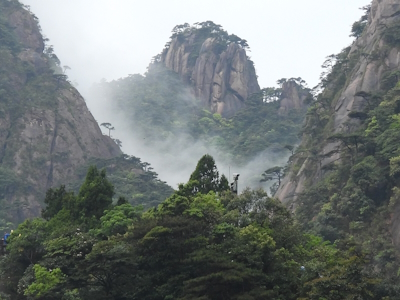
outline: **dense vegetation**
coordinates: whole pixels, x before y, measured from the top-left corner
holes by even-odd
[[[173,189],[164,182],[158,179],[158,175],[147,162],[141,162],[140,158],[124,154],[119,157],[108,159],[103,159],[95,158],[89,159],[87,163],[76,170],[76,174],[78,179],[68,185],[73,191],[78,192],[80,186],[84,180],[87,170],[90,165],[94,165],[98,168],[107,170],[108,178],[118,192],[118,197],[113,197],[115,203],[121,195],[131,204],[135,206],[141,205],[144,209],[156,206],[168,197],[173,193]]]
[[[366,258],[363,253],[355,249],[343,251],[315,236],[302,234],[292,215],[285,207],[262,191],[245,190],[239,197],[227,191],[227,182],[219,175],[212,156],[204,155],[186,184],[182,184],[174,194],[158,206],[145,212],[139,207],[133,207],[122,198],[112,205],[114,189],[103,172],[94,167],[89,168],[86,178],[77,195],[72,192],[67,192],[63,186],[55,190],[48,191],[45,201],[47,205],[42,214],[42,218],[27,220],[18,227],[10,237],[6,255],[0,259],[0,299],[216,299],[354,299],[360,295],[363,299],[373,299],[379,280],[374,272],[368,273],[362,268]]]

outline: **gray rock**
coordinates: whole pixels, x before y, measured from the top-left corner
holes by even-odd
[[[280,106],[279,111],[278,110],[279,115],[283,115],[287,114],[291,110],[296,109],[298,110],[304,108],[305,106],[304,100],[307,98],[308,92],[306,92],[302,89],[300,89],[296,82],[292,81],[287,81],[282,84],[282,90]]]
[[[24,48],[33,50],[38,53],[42,53],[44,49],[44,44],[43,39],[38,26],[37,20],[27,11],[21,9],[15,10],[8,16],[8,21],[10,26],[14,28],[14,32],[18,40]]]
[[[9,53],[11,62],[8,66],[29,65],[30,75],[24,74],[23,70],[7,69],[7,75],[14,94],[8,97],[17,104],[20,111],[16,115],[15,108],[3,106],[0,115],[0,167],[13,171],[16,175],[26,179],[25,185],[28,189],[23,192],[7,194],[6,200],[12,205],[18,202],[27,204],[19,208],[18,215],[19,220],[39,215],[44,194],[48,188],[70,183],[76,179],[75,172],[77,168],[87,163],[90,158],[111,158],[122,154],[121,150],[108,136],[104,136],[78,91],[64,80],[56,91],[54,83],[44,81],[37,84],[38,89],[47,89],[46,93],[53,96],[52,102],[47,105],[41,103],[39,98],[34,106],[30,97],[19,93],[30,77],[46,73],[51,74],[46,56],[43,54],[44,44],[37,22],[31,14],[21,8],[9,14],[9,23],[14,35],[23,47],[20,53],[15,54]],[[46,75],[47,81],[52,76]]]
[[[371,11],[366,29],[362,35],[353,43],[349,54],[349,58],[358,53],[366,53],[371,56],[361,56],[352,70],[350,70],[350,79],[337,97],[333,105],[335,111],[332,130],[332,134],[337,133],[349,133],[357,129],[359,125],[359,121],[349,117],[349,112],[362,112],[368,104],[363,97],[355,96],[359,91],[370,92],[375,91],[380,89],[382,80],[384,73],[400,70],[400,49],[388,46],[382,38],[382,30],[394,22],[400,22],[400,0],[373,0],[371,7]],[[303,188],[300,183],[306,178],[306,174],[297,174],[296,181],[292,182],[286,178],[281,186],[278,190],[275,196],[282,200],[287,201],[293,200],[295,192],[301,192]],[[320,167],[332,162],[340,159],[340,154],[333,154],[332,156],[322,159],[319,167],[311,179],[311,182],[318,182],[323,176]],[[320,154],[321,156],[338,147],[338,143],[327,143]],[[383,59],[370,58],[373,53],[387,53]],[[302,166],[306,167],[307,161]]]
[[[203,106],[209,109],[214,113],[218,113],[225,117],[229,117],[233,115],[240,109],[245,106],[246,99],[252,94],[260,91],[253,65],[247,58],[246,51],[236,44],[232,43],[220,54],[218,54],[216,42],[216,38],[207,38],[201,46],[198,55],[195,51],[194,42],[196,38],[195,34],[191,34],[180,41],[176,38],[173,39],[168,49],[166,49],[162,55],[162,61],[167,68],[174,71],[179,74],[183,81],[191,84],[193,93],[199,100]]]

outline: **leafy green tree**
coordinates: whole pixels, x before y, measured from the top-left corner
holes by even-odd
[[[79,275],[85,278],[90,279],[88,295],[97,299],[126,299],[127,296],[132,293],[132,285],[135,280],[136,270],[136,262],[132,254],[132,246],[120,239],[112,238],[112,239],[96,242],[90,252],[80,264],[81,271]]]
[[[220,180],[219,187],[219,191],[225,191],[229,190],[229,182],[225,175],[223,174],[222,173]]]
[[[34,264],[33,268],[35,275],[35,281],[26,288],[24,295],[33,297],[35,299],[40,299],[43,295],[51,293],[53,288],[64,281],[64,276],[59,268],[51,269],[53,270],[48,270],[38,264]]]
[[[370,272],[369,274],[363,269],[366,262],[364,257],[355,253],[351,253],[336,252],[333,256],[334,261],[332,261],[323,268],[319,269],[316,278],[313,279],[305,283],[305,289],[309,290],[307,293],[308,299],[320,300],[322,296],[326,299],[355,299],[359,297],[363,299],[376,299],[374,293],[374,289],[379,282],[379,278],[374,278]]]
[[[46,253],[43,243],[48,233],[46,226],[46,222],[42,219],[37,218],[32,220],[27,220],[22,223],[18,227],[10,236],[7,240],[7,254],[0,259],[0,291],[10,295],[14,299],[18,299],[18,282],[23,275],[27,267],[40,261]]]
[[[351,31],[350,37],[354,37],[356,38],[360,37],[364,30],[367,24],[369,14],[371,9],[371,5],[370,5],[359,8],[365,11],[365,14],[361,17],[359,21],[354,22],[352,26]]]
[[[110,210],[105,210],[103,215],[100,219],[101,223],[101,227],[94,232],[97,234],[102,234],[108,237],[119,234],[123,234],[127,232],[128,227],[133,225],[134,221],[140,216],[142,211],[142,207],[134,207],[128,203],[126,203],[114,207]]]

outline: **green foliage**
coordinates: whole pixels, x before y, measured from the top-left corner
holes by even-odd
[[[59,268],[51,270],[47,270],[47,269],[37,264],[36,263],[33,267],[35,274],[35,281],[25,290],[24,294],[28,296],[33,296],[34,300],[35,299],[39,298],[45,294],[49,293],[56,285],[63,282],[64,276]]]
[[[217,168],[211,156],[205,155],[199,162],[189,181],[164,202],[142,215],[141,208],[135,208],[121,199],[118,205],[111,207],[112,190],[104,173],[93,167],[89,168],[86,180],[76,197],[66,192],[63,186],[47,193],[47,206],[44,210],[47,220],[37,219],[23,223],[10,237],[7,255],[0,260],[0,290],[17,299],[83,299],[220,299],[291,299],[326,297],[326,293],[338,293],[343,299],[358,293],[369,297],[378,282],[372,274],[363,274],[363,258],[340,250],[312,235],[303,235],[290,212],[279,202],[271,198],[262,190],[254,191],[247,189],[238,196],[227,191],[216,193],[219,188],[212,179],[219,180]],[[66,196],[86,209],[79,219],[74,220],[64,201]],[[208,188],[192,192],[194,187],[202,187],[198,183],[211,184]],[[100,222],[87,222],[84,218],[90,219],[95,215],[100,218]],[[338,285],[346,285],[349,281],[352,285],[346,289],[338,289]],[[100,214],[100,206],[109,208]]]
[[[394,46],[398,46],[400,43],[399,32],[400,34],[400,23],[398,22],[393,22],[393,23],[386,27],[382,34],[382,35],[384,39],[389,45]]]
[[[276,166],[271,168],[270,168],[263,172],[265,173],[262,174],[263,177],[264,178],[259,181],[264,182],[271,180],[278,180],[278,184],[280,185],[281,181],[282,176],[283,178],[283,167]]]
[[[368,5],[361,8],[359,8],[365,11],[365,13],[360,19],[360,20],[354,23],[353,23],[351,31],[350,37],[354,37],[356,38],[360,37],[366,27],[368,19],[371,9],[371,5]]]
[[[60,188],[54,189],[50,188],[46,193],[46,196],[44,201],[46,208],[42,210],[41,216],[45,219],[48,220],[52,218],[60,211],[64,208],[66,209],[73,210],[75,203],[75,197],[73,192],[66,192],[64,184]]]
[[[194,172],[191,175],[189,181],[197,181],[198,184],[194,186],[194,191],[195,193],[199,192],[203,194],[206,194],[211,191],[215,191],[215,192],[227,190],[229,189],[228,183],[227,179],[221,180],[219,177],[219,173],[216,166],[215,161],[211,155],[205,154],[199,161]]]
[[[322,85],[326,89],[318,95],[309,110],[304,130],[305,136],[303,143],[293,155],[299,166],[305,161],[302,171],[306,188],[296,201],[296,218],[303,229],[320,236],[336,244],[343,256],[336,259],[340,266],[328,266],[329,273],[325,275],[318,271],[322,277],[307,282],[309,299],[319,299],[323,297],[330,299],[345,299],[344,292],[351,298],[361,294],[363,299],[374,299],[388,297],[395,297],[398,289],[397,272],[400,263],[397,250],[398,245],[393,245],[390,221],[398,208],[398,193],[399,179],[398,162],[400,142],[399,129],[399,100],[398,71],[388,71],[384,74],[380,91],[356,92],[355,97],[362,97],[366,105],[363,112],[348,114],[352,119],[340,133],[332,134],[334,107],[337,105],[343,84],[349,79],[347,71],[357,57],[348,56],[340,62],[336,56],[330,56],[325,65],[329,73],[324,76]],[[350,280],[357,283],[346,290],[339,288]],[[327,154],[325,146],[329,142],[332,150]],[[340,155],[340,160],[332,159],[333,155]],[[291,175],[295,181],[297,176]],[[317,177],[319,182],[315,183]]]
[[[98,219],[102,216],[104,211],[111,206],[112,202],[112,198],[114,194],[114,188],[112,184],[106,179],[106,173],[104,169],[100,171],[94,166],[90,166],[84,182],[81,187],[77,196],[77,210],[86,218],[93,218]]]
[[[153,171],[149,163],[141,162],[140,158],[123,154],[119,157],[108,159],[89,159],[87,163],[76,171],[79,180],[68,186],[76,192],[79,192],[79,187],[84,180],[88,167],[94,165],[101,169],[105,169],[108,175],[108,180],[115,188],[118,192],[113,198],[113,202],[117,202],[119,197],[124,197],[128,202],[134,206],[142,206],[145,208],[153,207],[159,204],[173,193],[173,189],[164,182],[157,178],[158,174]]]
[[[136,219],[137,220],[141,213],[142,209],[141,207],[134,207],[127,203],[113,207],[113,209],[104,211],[104,215],[100,219],[101,223],[101,227],[97,230],[97,234],[101,233],[106,236],[111,236],[119,234],[125,234],[130,225],[131,227]]]
[[[18,42],[14,35],[12,33],[12,29],[10,25],[8,24],[7,19],[7,15],[17,7],[18,7],[17,3],[20,5],[22,5],[15,1],[1,1],[0,4],[0,47],[4,49],[9,49],[13,51],[19,51],[21,47]]]

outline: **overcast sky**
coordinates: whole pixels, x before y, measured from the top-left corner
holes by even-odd
[[[353,41],[349,36],[352,23],[360,18],[362,12],[359,8],[370,3],[369,0],[206,0],[197,1],[183,0],[22,0],[23,3],[31,6],[31,10],[39,19],[44,34],[48,37],[63,65],[67,65],[72,68],[68,73],[71,80],[76,81],[83,92],[88,85],[103,78],[110,80],[116,79],[135,73],[144,73],[152,57],[161,52],[170,35],[173,26],[187,22],[192,23],[210,20],[221,25],[227,31],[247,40],[251,50],[249,54],[255,64],[261,87],[274,86],[278,78],[301,77],[307,81],[311,88],[317,84],[323,61],[326,56],[338,52]]]

